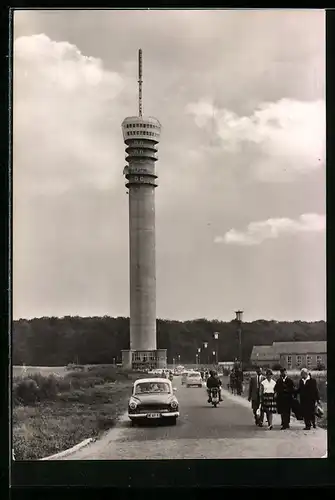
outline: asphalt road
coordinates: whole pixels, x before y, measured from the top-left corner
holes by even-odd
[[[280,416],[275,414],[274,429],[259,428],[254,425],[250,404],[244,399],[238,396],[234,396],[223,390],[223,401],[217,409],[208,404],[205,388],[186,388],[181,385],[180,378],[176,377],[173,382],[180,405],[180,416],[175,427],[156,423],[142,427],[131,427],[126,414],[115,428],[109,431],[99,440],[61,459],[71,460],[170,459],[207,459],[272,458],[320,458],[327,452],[327,433],[322,428],[304,432],[302,422],[292,421],[290,430],[280,431]]]

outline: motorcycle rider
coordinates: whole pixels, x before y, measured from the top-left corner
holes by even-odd
[[[219,401],[222,401],[221,392],[221,385],[222,385],[221,381],[218,377],[216,372],[214,371],[210,371],[210,375],[208,379],[206,384],[207,386],[208,399],[208,403],[211,403],[211,391],[213,387],[218,388],[219,396]]]

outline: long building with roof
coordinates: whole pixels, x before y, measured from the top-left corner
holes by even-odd
[[[255,345],[253,348],[250,359],[251,364],[255,366],[272,367],[276,365],[279,365],[288,369],[299,369],[303,367],[310,369],[321,367],[327,368],[327,341],[295,341],[293,342],[275,342],[271,345]]]

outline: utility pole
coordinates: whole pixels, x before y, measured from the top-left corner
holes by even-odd
[[[242,350],[242,325],[243,311],[239,310],[237,311],[235,311],[237,324],[238,326],[238,337],[239,353],[239,357],[240,367],[243,374]]]

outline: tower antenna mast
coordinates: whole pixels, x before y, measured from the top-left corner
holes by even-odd
[[[138,82],[139,86],[139,116],[142,117],[142,82],[143,84],[142,77],[142,49],[139,49],[138,58],[138,74],[139,78]]]

